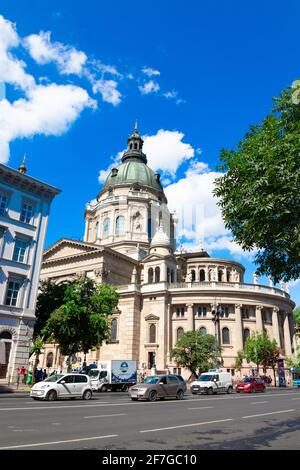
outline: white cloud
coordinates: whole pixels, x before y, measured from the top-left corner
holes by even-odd
[[[121,101],[121,94],[117,88],[118,84],[115,80],[109,80],[99,79],[101,80],[96,80],[93,85],[93,92],[95,93],[100,92],[100,93],[102,97],[103,101],[113,104],[114,106],[118,105]]]
[[[26,64],[22,61],[16,59],[9,51],[9,50],[18,46],[20,42],[17,34],[15,25],[0,15],[0,82],[11,84],[23,90],[27,90],[35,84],[35,81],[33,77],[25,72]]]
[[[147,156],[149,166],[154,170],[160,170],[167,174],[175,176],[176,171],[183,161],[187,160],[194,157],[194,150],[190,144],[182,142],[184,134],[178,131],[172,131],[161,129],[154,135],[150,136],[143,136],[144,141],[144,145],[143,149]]]
[[[25,47],[27,48],[32,58],[40,65],[55,62],[57,65],[58,69],[61,74],[72,74],[81,75],[83,71],[83,68],[87,60],[87,56],[84,52],[76,50],[73,46],[65,45],[59,42],[51,42],[51,32],[47,31],[47,32],[42,31],[38,34],[32,34],[26,37],[23,42]]]
[[[148,76],[158,76],[160,75],[160,71],[154,69],[149,67],[144,67],[142,70],[143,73]]]
[[[170,185],[165,188],[165,192],[168,199],[168,204],[171,211],[175,210],[179,219],[178,228],[178,235],[182,239],[183,247],[189,251],[194,251],[203,248],[209,252],[218,252],[222,250],[228,250],[232,255],[252,259],[254,253],[244,252],[239,245],[232,240],[232,236],[227,228],[226,230],[216,198],[213,194],[214,184],[214,180],[222,174],[209,170],[208,165],[204,162],[193,160],[190,166],[186,172],[185,177]]]
[[[76,86],[51,84],[47,86],[40,85],[35,87],[27,93],[27,99],[22,98],[10,103],[5,99],[0,102],[0,161],[5,163],[8,159],[9,155],[9,143],[16,138],[31,137],[37,134],[52,135],[59,135],[67,131],[73,122],[76,120],[83,109],[89,107],[95,107],[95,103],[89,96],[86,90]]]
[[[159,84],[158,83],[153,81],[154,80],[151,80],[140,86],[139,87],[140,92],[147,95],[148,94],[158,92],[158,91],[160,88]]]

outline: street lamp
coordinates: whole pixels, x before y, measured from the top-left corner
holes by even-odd
[[[216,370],[218,367],[218,353],[219,341],[218,337],[219,327],[220,318],[223,318],[224,314],[224,310],[222,306],[218,304],[217,306],[216,304],[212,310],[212,321],[214,322],[215,328],[215,341],[216,361]]]

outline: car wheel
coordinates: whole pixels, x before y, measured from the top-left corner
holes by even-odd
[[[182,400],[184,395],[184,394],[183,390],[179,390],[176,395],[176,399],[178,400]]]
[[[157,400],[157,392],[155,390],[151,390],[153,391],[150,391],[149,396],[149,401],[153,402]]]
[[[86,390],[84,393],[82,398],[85,400],[90,400],[92,398],[92,394],[91,390]]]
[[[230,385],[227,390],[227,393],[230,394],[233,392],[233,389]]]
[[[193,395],[197,395],[197,392],[192,392]]]
[[[209,395],[213,395],[213,388],[211,387],[209,387],[207,393]]]
[[[253,391],[254,391],[252,387],[249,389],[249,393],[253,393]]]
[[[108,391],[108,387],[105,385],[103,385],[101,389],[101,392],[107,392]]]
[[[240,393],[240,391],[238,390],[236,390],[236,393]]]
[[[138,398],[131,398],[132,401],[138,401]]]
[[[49,401],[55,401],[57,398],[57,394],[55,390],[50,390],[52,391],[49,391],[46,397],[46,400]]]

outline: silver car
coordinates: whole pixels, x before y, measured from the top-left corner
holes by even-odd
[[[141,399],[152,401],[156,401],[158,399],[162,400],[169,397],[173,397],[179,400],[182,400],[187,389],[185,381],[182,379],[180,380],[178,376],[171,374],[160,376],[150,376],[146,378],[140,383],[133,386],[129,389],[129,394],[130,398],[134,401]]]
[[[51,401],[61,398],[70,398],[79,397],[85,400],[88,400],[92,398],[92,389],[90,379],[87,375],[67,373],[68,374],[53,374],[43,381],[35,384],[32,388],[29,396],[35,400],[40,399]]]

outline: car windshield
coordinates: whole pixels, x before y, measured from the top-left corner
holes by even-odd
[[[248,377],[244,378],[241,380],[241,382],[246,383],[250,383],[254,380],[252,378]]]
[[[90,370],[88,374],[91,378],[95,378],[98,377],[99,371],[94,369]]]
[[[63,374],[54,374],[48,377],[48,378],[43,381],[45,382],[55,382],[59,380],[59,379],[63,377]]]
[[[161,379],[157,376],[151,376],[146,378],[140,383],[149,384],[155,384]]]
[[[211,381],[213,379],[213,375],[201,375],[198,379],[198,381]]]

